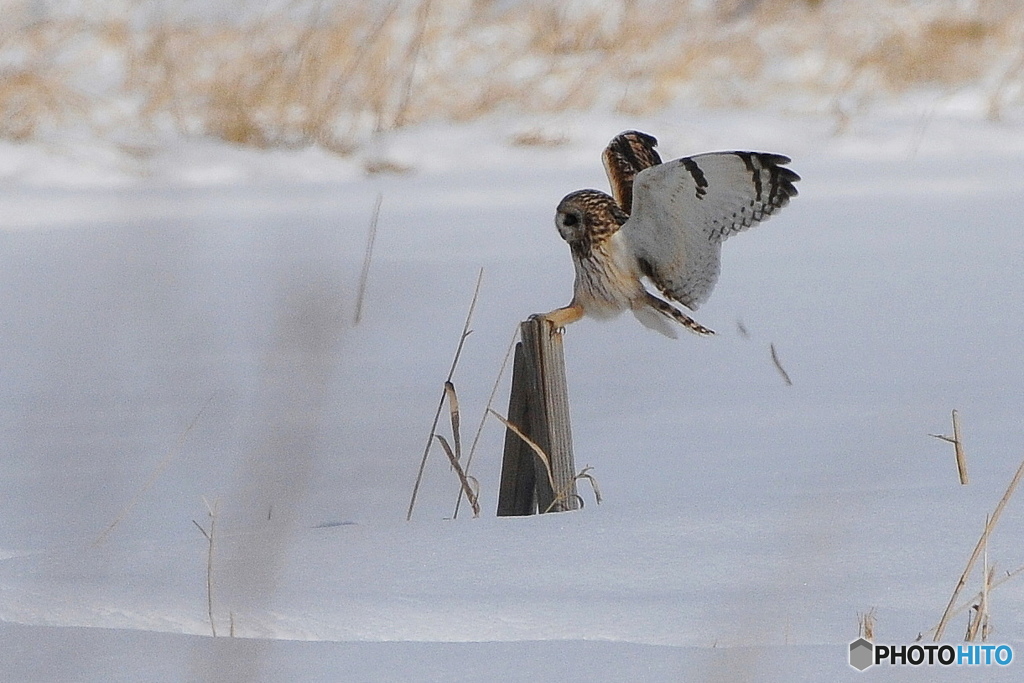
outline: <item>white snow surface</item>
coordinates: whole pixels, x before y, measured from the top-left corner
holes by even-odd
[[[642,120],[595,114],[568,120],[491,119],[470,125],[427,125],[384,136],[363,157],[339,158],[317,149],[253,152],[206,141],[177,140],[141,155],[92,141],[0,146],[0,369],[0,642],[0,670],[11,681],[528,681],[564,678],[599,681],[831,681],[870,675],[891,680],[1015,680],[1021,667],[878,667],[861,675],[846,664],[859,613],[875,609],[877,643],[908,643],[936,624],[984,525],[1024,454],[1024,230],[1024,138],[1019,122],[984,123],[967,114],[874,113],[837,136],[829,119],[746,112],[678,111]],[[413,482],[480,267],[485,272],[470,335],[454,376],[467,450],[518,321],[568,302],[572,283],[571,258],[553,227],[553,208],[572,189],[606,186],[599,156],[608,138],[628,127],[653,133],[665,159],[717,149],[751,149],[790,154],[801,194],[775,218],[725,244],[720,284],[696,318],[719,334],[668,340],[630,318],[570,325],[565,340],[577,467],[592,465],[604,502],[581,481],[582,511],[525,518],[494,518],[503,429],[488,419],[471,468],[481,487],[482,517],[451,519],[458,485],[439,449],[432,449],[411,523],[404,520]],[[992,642],[1011,643],[1024,658],[1024,583],[1017,577],[991,591]],[[987,549],[998,576],[1023,564],[1024,501],[1011,499]],[[379,193],[382,205],[361,323],[352,322],[372,206]],[[951,408],[961,411],[971,484],[959,486],[951,446],[928,435],[949,433]],[[562,147],[514,148],[510,136],[533,126],[567,139]],[[207,599],[207,541],[192,521],[208,529],[216,510],[212,639]],[[408,175],[365,176],[361,164],[370,155],[411,165]],[[794,383],[788,387],[771,361],[770,343]],[[509,384],[506,372],[493,406],[504,413]],[[964,636],[963,613],[946,630],[951,643]],[[958,602],[980,589],[980,564]]]

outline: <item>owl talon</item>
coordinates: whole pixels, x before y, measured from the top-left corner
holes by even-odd
[[[565,325],[560,325],[554,320],[548,317],[548,314],[535,314],[529,317],[532,320],[538,320],[547,323],[547,328],[550,336],[562,335],[565,331]]]
[[[551,335],[563,334],[567,325],[579,320],[583,317],[584,312],[582,307],[571,303],[569,306],[563,307],[544,314],[536,314],[530,317],[546,321],[550,325]]]

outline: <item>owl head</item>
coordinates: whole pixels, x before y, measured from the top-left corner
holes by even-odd
[[[628,217],[611,196],[598,190],[586,189],[573,192],[563,198],[557,207],[555,222],[560,235],[568,244],[591,243],[603,240],[618,230]]]

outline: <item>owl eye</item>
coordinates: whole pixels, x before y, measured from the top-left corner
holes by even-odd
[[[579,217],[574,214],[566,214],[564,217],[562,222],[565,227],[571,227],[577,225],[579,221]]]

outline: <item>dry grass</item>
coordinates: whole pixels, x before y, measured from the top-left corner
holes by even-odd
[[[176,442],[154,469],[150,476],[135,493],[119,514],[101,533],[93,543],[93,547],[103,544],[116,527],[122,522],[141,500],[143,495],[148,491],[162,474],[178,456],[185,441],[207,408],[216,396],[216,394],[212,394],[203,405],[186,428],[182,432]]]
[[[991,515],[987,517],[983,531],[956,585],[939,622],[934,631],[934,641],[938,643],[942,639],[946,626],[955,612],[954,608],[958,597],[972,571],[975,564],[980,556],[985,552],[985,564],[987,565],[987,547],[988,540],[998,521],[1006,505],[1016,490],[1024,474],[1024,461],[1022,461],[1010,482],[1003,496],[997,504]],[[986,632],[988,616],[987,598],[991,585],[991,577],[987,566],[984,570],[983,585],[980,595],[977,620],[983,628],[982,632]]]
[[[450,410],[453,410],[453,433],[459,432],[457,418],[458,408],[456,403],[450,402],[454,392],[452,379],[457,368],[465,342],[472,332],[471,327],[472,318],[478,299],[484,271],[480,268],[473,294],[449,372],[445,380],[438,406],[428,435],[426,444],[418,470],[407,511],[407,521],[411,521],[430,450],[437,433],[437,427],[445,402],[449,401]]]
[[[465,465],[466,473],[470,470],[486,421],[488,414],[491,409],[507,367],[514,350],[518,335],[518,327],[510,341],[496,377],[480,420],[478,423]],[[464,493],[464,488],[460,488],[452,518],[457,520]]]
[[[862,613],[858,613],[857,617],[858,621],[858,637],[862,637],[870,641],[874,641],[875,635],[876,613],[876,609],[873,607],[866,612]]]
[[[984,562],[982,576],[982,585],[980,593],[981,597],[973,607],[972,612],[964,638],[965,642],[987,641],[991,630],[989,615],[989,595],[995,574],[995,567],[989,567],[987,547],[984,554]]]
[[[368,232],[367,242],[357,290],[355,311],[353,324],[358,325],[361,320],[363,306],[369,275],[369,271],[372,260],[373,251],[383,198],[383,193],[378,193],[374,206]]]
[[[989,115],[996,116],[1024,102],[1024,0],[980,0],[969,8],[959,2],[762,0],[713,3],[608,0],[560,4],[531,0],[508,4],[478,0],[438,3],[422,0],[366,4],[297,0],[276,14],[200,20],[170,14],[156,21],[149,1],[137,0],[126,15],[103,12],[103,3],[86,4],[80,15],[32,15],[6,8],[0,23],[0,137],[26,141],[61,126],[87,124],[103,132],[122,128],[208,136],[256,147],[317,144],[346,155],[368,134],[433,119],[464,121],[498,111],[565,112],[604,107],[631,114],[649,114],[681,101],[711,106],[761,106],[833,111],[841,122],[878,100],[925,88],[945,92],[974,87],[989,99]]]
[[[480,513],[479,498],[479,482],[473,477],[468,475],[462,465],[462,457],[459,403],[454,385],[450,381],[445,383],[445,393],[449,408],[454,449],[442,435],[436,433],[434,437],[438,440],[449,459],[450,465],[460,481],[461,493],[465,495],[471,506],[475,517],[479,517]]]
[[[966,464],[966,458],[962,440],[959,413],[955,408],[952,412],[953,435],[951,436],[932,434],[930,436],[953,444],[959,479],[961,485],[968,485],[969,479]]]
[[[193,519],[193,523],[202,534],[207,541],[207,555],[206,578],[208,615],[210,623],[212,637],[217,637],[216,623],[214,613],[214,556],[216,536],[216,523],[218,515],[218,500],[211,505],[204,497],[203,501],[209,517],[209,528],[204,527]],[[234,637],[234,623],[232,614],[231,627],[231,636]]]
[[[568,143],[569,139],[565,135],[557,134],[550,134],[538,129],[532,129],[513,134],[509,139],[509,143],[514,146],[521,147],[559,147]]]
[[[561,488],[556,488],[550,457],[537,443],[523,432],[519,427],[508,420],[495,410],[488,408],[488,412],[495,417],[518,437],[532,450],[543,467],[550,487],[554,494],[552,501],[542,512],[546,514],[563,506],[570,498],[574,498],[581,509],[585,506],[581,496],[573,492],[577,481],[585,479],[591,484],[598,505],[603,501],[597,481],[590,472],[593,468],[588,466],[574,475],[571,481]]]
[[[79,52],[81,47],[79,36],[81,29],[77,22],[53,21],[16,26],[0,21],[0,137],[17,141],[29,140],[37,136],[44,127],[61,123],[70,117],[83,115],[89,108],[88,99],[72,86],[75,73],[69,62],[72,55]]]
[[[1024,572],[1024,564],[1011,571],[1006,572],[997,579],[994,567],[990,567],[984,578],[982,588],[974,595],[950,613],[950,617],[956,617],[966,612],[970,612],[969,629],[980,613],[988,614],[988,596],[997,587]],[[917,640],[921,640],[925,635],[934,633],[934,628],[919,635]],[[985,602],[985,608],[984,612],[978,608]]]
[[[773,342],[770,345],[770,355],[775,368],[787,386],[792,386],[793,383],[789,375],[782,364]]]

